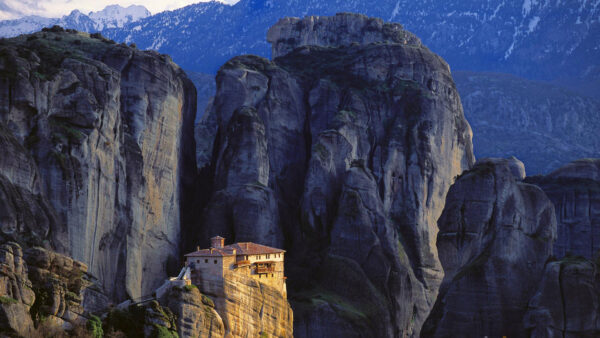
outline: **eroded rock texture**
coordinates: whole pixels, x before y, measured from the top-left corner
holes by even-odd
[[[540,186],[554,204],[556,212],[558,236],[554,246],[554,255],[559,258],[563,257],[568,254],[580,255],[589,259],[598,257],[600,249],[600,159],[581,159],[568,164],[545,176],[535,176],[527,178],[527,182]]]
[[[417,335],[435,299],[443,274],[436,251],[437,220],[442,211],[446,193],[453,179],[473,163],[470,127],[464,118],[459,98],[446,63],[422,45],[416,37],[399,26],[354,14],[340,14],[333,17],[310,17],[303,19],[283,19],[271,29],[268,35],[279,57],[273,61],[253,56],[236,57],[225,64],[217,74],[217,93],[212,106],[197,129],[197,159],[202,178],[203,195],[199,197],[200,223],[185,231],[200,234],[187,243],[190,250],[198,242],[205,247],[207,237],[218,234],[233,241],[251,241],[288,249],[286,266],[295,320],[295,335],[300,336],[390,336]]]
[[[28,336],[34,328],[33,323],[29,312],[35,300],[35,295],[32,288],[32,284],[28,277],[28,269],[24,259],[21,247],[17,243],[9,242],[0,246],[0,297],[3,297],[0,301],[0,332],[11,335],[24,336]]]
[[[294,336],[293,330],[294,320],[292,310],[286,298],[276,289],[249,277],[233,273],[227,273],[223,282],[205,281],[202,285],[198,286],[203,295],[202,297],[203,307],[206,311],[201,321],[191,317],[197,327],[200,323],[205,327],[198,329],[205,334],[209,333],[215,336],[223,334],[227,337],[257,337],[261,336],[285,338]],[[219,315],[213,316],[212,306]],[[211,327],[211,331],[206,330],[207,325]]]
[[[600,336],[600,274],[596,263],[580,257],[570,256],[557,261],[548,263],[544,271],[544,275],[537,292],[530,302],[524,321],[525,326],[531,337],[595,337]]]
[[[91,273],[101,279],[103,289],[115,300],[147,294],[165,278],[167,262],[176,262],[179,255],[180,228],[185,190],[184,178],[193,177],[193,123],[195,111],[195,89],[181,69],[167,57],[153,52],[141,52],[96,36],[54,29],[0,42],[0,143],[9,144],[9,156],[1,159],[0,196],[4,202],[0,208],[2,236],[12,238],[16,234],[27,233],[39,243],[64,253],[87,264]]]
[[[176,326],[179,337],[199,337],[197,338],[221,337],[225,337],[225,330],[222,318],[215,310],[213,301],[200,293],[197,288],[192,288],[187,289],[175,288],[171,289],[170,291],[161,302],[170,308],[177,318]]]
[[[513,170],[523,165],[514,158],[509,160],[501,159],[487,159],[479,161],[473,169],[462,174],[450,189],[446,201],[446,205],[438,223],[439,229],[437,244],[440,258],[445,274],[437,301],[423,328],[422,336],[505,336],[516,337],[525,335],[523,320],[528,302],[535,293],[541,279],[545,263],[551,254],[553,241],[556,237],[556,222],[553,205],[541,189],[533,185],[522,183],[520,172]]]
[[[51,322],[55,326],[70,329],[75,325],[83,325],[87,319],[81,316],[84,312],[81,302],[82,292],[90,283],[82,278],[87,270],[87,266],[64,255],[39,247],[28,248],[24,253],[20,245],[13,241],[0,245],[0,332],[23,337],[28,337],[34,334],[34,321],[38,324],[42,320]]]

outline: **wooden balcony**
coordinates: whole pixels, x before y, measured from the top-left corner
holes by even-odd
[[[259,274],[264,274],[271,273],[275,272],[275,268],[272,266],[261,267],[257,266],[256,269],[256,273]]]

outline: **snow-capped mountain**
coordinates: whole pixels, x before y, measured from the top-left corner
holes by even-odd
[[[111,5],[98,12],[91,12],[87,15],[78,10],[73,10],[71,13],[60,18],[48,18],[37,16],[29,16],[14,20],[10,20],[0,21],[0,37],[11,37],[34,32],[46,27],[54,25],[59,25],[65,28],[70,28],[88,32],[95,32],[110,28],[118,28],[123,27],[127,24],[135,22],[152,15],[145,7],[141,6],[132,5],[128,7],[122,7],[118,5]]]
[[[371,0],[242,0],[233,6],[216,2],[200,3],[173,11],[159,13],[119,29],[109,29],[102,33],[117,41],[137,42],[138,47],[155,49],[172,55],[174,60],[186,68],[201,72],[214,73],[220,65],[233,56],[245,53],[270,56],[270,47],[265,40],[266,30],[280,18],[285,16],[332,15],[338,12],[356,12],[401,23],[420,37],[427,46],[447,60],[453,69],[506,72],[534,79],[553,80],[569,77],[600,79],[600,0],[512,0],[435,0],[423,1],[401,0],[379,0],[375,6]]]
[[[126,24],[138,21],[151,15],[151,13],[143,6],[134,5],[124,8],[118,5],[109,5],[101,11],[96,12],[92,12],[88,15],[92,20],[98,24],[98,30],[113,28],[122,27]]]
[[[56,24],[58,20],[53,18],[48,18],[37,16],[27,16],[19,19],[11,20],[6,20],[0,21],[0,37],[11,37],[16,36],[22,34],[38,31],[42,28]]]

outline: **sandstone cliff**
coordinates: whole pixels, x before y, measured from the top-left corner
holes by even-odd
[[[20,246],[13,242],[9,242],[0,246],[0,332],[12,335],[27,336],[33,331],[34,327],[29,311],[35,300],[35,295],[32,288],[32,284],[28,277],[27,265],[24,260],[22,250]]]
[[[197,129],[197,157],[203,193],[198,196],[199,223],[185,231],[198,234],[187,243],[188,248],[216,234],[238,241],[252,241],[287,249],[287,267],[297,336],[343,335],[348,336],[386,336],[417,335],[435,299],[443,274],[436,250],[437,220],[442,211],[446,193],[454,178],[473,164],[470,127],[464,118],[459,98],[447,64],[421,44],[416,37],[401,27],[356,14],[340,14],[333,17],[313,17],[280,20],[267,34],[277,57],[273,62],[253,55],[236,57],[225,64],[217,74],[217,93],[212,106]]]
[[[211,334],[216,336],[220,333],[228,337],[257,337],[261,336],[272,337],[293,337],[293,315],[292,310],[285,296],[280,293],[277,289],[257,281],[249,277],[233,273],[226,273],[223,281],[206,280],[198,287],[202,293],[202,302],[206,305],[213,306],[218,314],[216,318],[205,314],[202,321],[195,321],[199,324],[203,323],[204,328],[203,332],[207,332],[206,327],[214,327]],[[207,295],[211,299],[206,299]]]
[[[179,288],[173,288],[165,297],[161,302],[164,305],[168,306],[177,318],[176,324],[178,333],[180,337],[197,337],[201,338],[208,337],[225,337],[225,328],[221,316],[216,312],[214,302],[209,298],[201,294],[196,287],[188,287],[183,289]]]
[[[581,159],[568,164],[545,176],[535,176],[527,178],[527,182],[537,185],[543,189],[555,206],[558,236],[554,246],[554,255],[559,258],[563,257],[567,254],[580,255],[589,259],[598,257],[600,249],[600,159]]]
[[[184,179],[193,179],[193,125],[195,110],[195,89],[180,68],[173,64],[169,57],[153,52],[142,52],[123,44],[118,45],[101,37],[54,28],[30,35],[0,41],[0,143],[10,144],[8,157],[1,158],[0,191],[2,199],[8,202],[0,207],[2,236],[15,240],[16,234],[28,234],[33,242],[55,249],[87,264],[91,273],[100,279],[104,290],[115,300],[146,294],[166,277],[167,262],[177,262],[179,255],[180,228],[186,192]]]
[[[91,283],[83,279],[84,274],[87,270],[87,266],[66,256],[38,247],[33,247],[23,252],[21,246],[13,242],[9,242],[0,246],[0,332],[18,336],[28,337],[35,333],[34,323],[44,322],[63,329],[71,329],[75,325],[81,325],[87,321],[87,317],[82,317],[84,311],[81,305],[82,291]]]
[[[520,181],[525,177],[521,162],[513,158],[508,160],[502,159],[487,159],[479,161],[473,169],[462,174],[450,189],[443,212],[438,222],[439,230],[437,245],[445,275],[437,301],[423,328],[422,336],[508,336],[513,337],[526,336],[523,320],[529,299],[533,296],[541,279],[545,263],[551,254],[553,241],[556,237],[556,222],[553,205],[540,188]]]

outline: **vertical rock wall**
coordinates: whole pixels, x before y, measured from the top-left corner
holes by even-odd
[[[445,274],[438,298],[432,311],[424,325],[422,335],[426,337],[463,336],[526,336],[523,320],[528,302],[535,293],[543,274],[545,264],[552,252],[552,244],[556,237],[556,220],[553,206],[542,190],[535,186],[521,182],[524,175],[519,169],[523,165],[514,158],[509,160],[499,159],[486,159],[478,162],[473,169],[462,174],[451,188],[446,199],[446,205],[438,223],[440,231],[437,242],[440,258]]]
[[[195,89],[181,69],[167,57],[153,52],[142,52],[99,37],[56,29],[3,41],[0,45],[0,120],[33,159],[39,173],[39,189],[34,191],[48,200],[58,219],[43,223],[52,229],[39,237],[48,240],[47,245],[88,264],[90,273],[100,278],[106,292],[116,300],[148,294],[166,275],[167,262],[177,262],[180,253],[179,249],[182,197],[185,192],[182,186],[182,176],[194,175],[193,154],[193,123],[195,112]],[[193,162],[184,162],[186,149],[191,150],[188,156]]]
[[[527,178],[527,182],[537,185],[543,189],[555,206],[558,232],[557,240],[554,246],[554,256],[561,258],[568,254],[573,255],[580,255],[589,259],[598,257],[600,253],[600,159],[582,159],[568,164],[545,176],[535,176]]]

